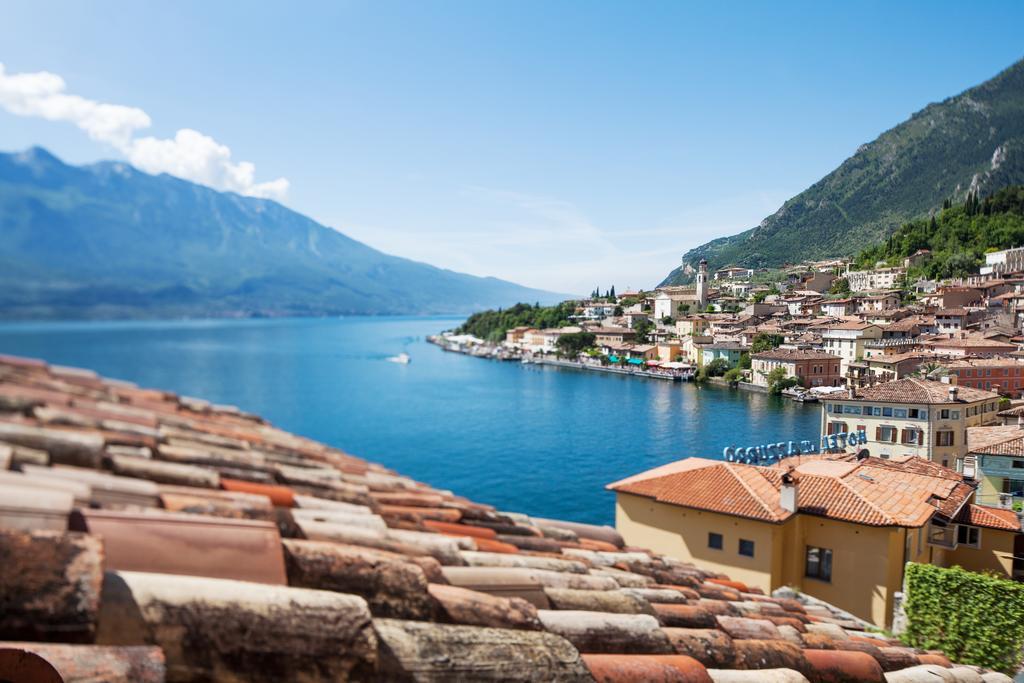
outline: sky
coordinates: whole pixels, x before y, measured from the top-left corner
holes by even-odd
[[[1024,57],[1023,2],[604,2],[597,0],[256,2],[245,3],[6,0],[0,15],[0,151],[42,145],[72,164],[122,158],[151,173],[167,172],[221,189],[273,199],[383,251],[471,274],[494,276],[562,293],[581,294],[613,285],[619,290],[657,285],[690,247],[752,227],[868,142],[928,104],[959,93]]]

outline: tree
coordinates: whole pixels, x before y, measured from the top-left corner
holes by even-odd
[[[832,281],[829,290],[829,294],[841,297],[849,296],[851,291],[848,279],[845,277],[840,277]]]
[[[731,384],[735,384],[739,382],[742,378],[743,374],[742,370],[738,368],[733,368],[724,373],[723,378],[725,380]]]
[[[688,303],[682,303],[682,302],[677,305],[677,312],[681,314],[687,314],[692,306]]]
[[[741,355],[737,365],[738,368],[745,370],[751,369],[751,358],[749,352],[743,352]]]
[[[715,308],[713,304],[709,303],[706,307],[705,312],[709,313],[713,313],[715,312]]]
[[[777,367],[769,372],[766,377],[769,393],[773,395],[779,395],[783,390],[797,385],[800,381],[795,377],[788,377],[785,368]]]
[[[662,324],[667,326],[675,324],[674,323],[674,319],[670,316],[664,316],[661,320]]]
[[[612,314],[616,316],[620,316],[624,315],[624,311],[623,306],[619,305],[617,306],[616,306]]]
[[[590,332],[577,332],[560,335],[556,341],[556,346],[560,355],[572,358],[576,358],[583,350],[593,346],[596,338],[594,334]]]
[[[610,299],[614,300],[616,297],[615,289],[614,285],[613,285],[610,290],[609,295]]]
[[[785,338],[779,334],[771,334],[762,332],[756,334],[751,345],[751,353],[758,353],[774,349],[781,345]]]
[[[647,318],[637,318],[633,324],[633,329],[636,335],[636,340],[641,343],[647,340],[647,334],[653,329],[653,325]]]
[[[949,370],[940,363],[933,361],[922,363],[912,374],[912,376],[924,379],[936,380],[949,375]]]
[[[723,358],[717,358],[705,365],[703,369],[706,373],[708,377],[715,377],[724,375],[730,368],[729,362]]]

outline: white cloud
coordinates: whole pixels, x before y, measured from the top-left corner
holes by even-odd
[[[112,146],[124,155],[130,163],[149,173],[164,172],[218,189],[232,191],[249,196],[284,199],[290,186],[286,178],[256,183],[254,163],[244,161],[233,162],[230,148],[197,131],[185,128],[178,131],[173,138],[137,137],[138,132],[153,125],[150,117],[141,108],[98,102],[65,92],[67,85],[59,75],[47,72],[8,74],[0,62],[0,107],[15,115],[73,123],[92,139]]]

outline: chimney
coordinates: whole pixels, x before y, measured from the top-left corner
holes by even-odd
[[[780,497],[780,507],[789,512],[796,513],[798,506],[798,489],[796,480],[791,470],[782,474],[781,480]]]
[[[1024,414],[1020,414],[1022,415],[1018,415],[1018,421],[1017,419],[1018,428],[1022,430],[1024,430]]]
[[[958,397],[958,389],[955,384],[951,384],[948,391],[949,393],[949,398],[951,402],[956,402]]]

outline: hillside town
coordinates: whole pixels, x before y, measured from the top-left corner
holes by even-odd
[[[926,249],[904,259],[904,266],[857,271],[845,260],[818,261],[775,270],[727,267],[709,273],[705,262],[691,270],[693,286],[663,286],[650,291],[629,291],[575,301],[575,313],[562,326],[542,329],[521,326],[506,330],[503,341],[491,342],[468,335],[451,334],[436,340],[447,348],[481,355],[541,362],[556,358],[594,367],[627,369],[635,373],[687,379],[726,377],[735,385],[758,390],[792,386],[791,394],[809,401],[839,389],[868,386],[910,376],[956,376],[960,385],[994,391],[1007,398],[1020,399],[1024,386],[1021,322],[1024,310],[1024,247],[987,254],[986,265],[974,276],[949,281],[907,280],[908,269],[930,258]]]

